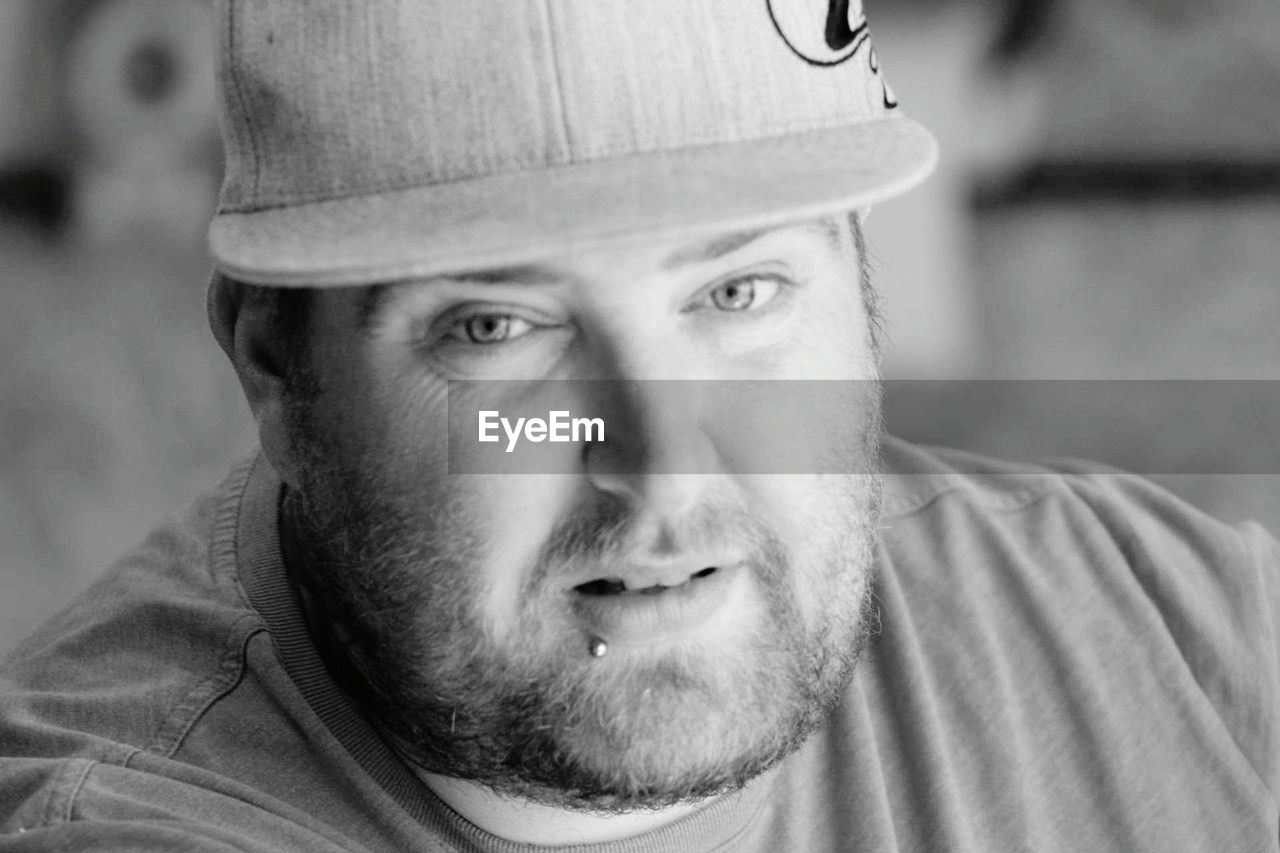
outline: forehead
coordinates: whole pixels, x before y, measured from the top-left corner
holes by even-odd
[[[426,278],[385,283],[358,289],[358,310],[362,325],[372,322],[379,314],[420,289],[448,283],[460,284],[545,286],[593,279],[593,272],[608,271],[611,278],[620,270],[677,275],[731,259],[736,255],[757,249],[793,256],[841,256],[852,250],[849,229],[841,220],[828,217],[774,227],[726,232],[689,238],[663,238],[627,240],[589,250],[580,250],[533,263],[475,269]]]

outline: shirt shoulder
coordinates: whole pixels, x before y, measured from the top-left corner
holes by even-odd
[[[3,776],[5,788],[40,790],[42,796],[26,796],[18,809],[0,821],[0,852],[97,850],[164,851],[271,853],[294,850],[321,853],[343,853],[356,849],[351,841],[271,796],[223,776],[171,761],[162,773],[154,767],[110,764],[75,758],[57,765],[52,773],[37,760],[9,760]]]
[[[234,568],[234,524],[248,466],[241,466],[218,488],[151,532],[138,547],[118,560],[90,588],[18,646],[0,668],[0,687],[9,702],[31,709],[34,719],[64,722],[98,738],[153,749],[166,735],[161,726],[184,703],[233,676],[236,648],[253,628],[254,614],[245,601]],[[5,741],[22,751],[27,739],[12,736]],[[46,752],[52,744],[29,745]],[[1,724],[9,724],[15,714],[6,714]]]
[[[244,647],[262,621],[246,603],[235,572],[234,533],[239,501],[250,468],[248,463],[237,468],[222,485],[152,532],[137,548],[117,561],[89,589],[17,647],[0,668],[0,825],[25,809],[45,809],[70,782],[68,774],[100,765],[123,767],[137,754],[171,755],[203,711],[234,687],[243,673]]]
[[[1145,478],[1095,463],[1070,460],[1031,465],[891,441],[886,444],[885,553],[912,606],[930,608],[929,599],[945,589],[938,617],[975,633],[1001,637],[999,655],[1019,665],[1033,659],[1047,671],[1095,679],[1094,689],[1117,689],[1141,669],[1156,670],[1140,682],[1154,691],[1147,699],[1203,709],[1233,747],[1274,797],[1280,788],[1280,545],[1258,524],[1232,526],[1215,519]],[[1137,706],[1125,708],[1135,726],[1155,717]],[[1115,701],[1122,708],[1136,699],[1132,689]]]

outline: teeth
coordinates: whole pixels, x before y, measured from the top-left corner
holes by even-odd
[[[654,584],[644,588],[634,589],[629,589],[622,580],[615,578],[603,578],[578,585],[575,589],[580,593],[587,595],[599,596],[624,594],[636,594],[655,595],[674,587],[683,586],[693,579],[705,578],[716,571],[716,567],[711,566],[694,573],[691,577],[679,582],[670,584]]]

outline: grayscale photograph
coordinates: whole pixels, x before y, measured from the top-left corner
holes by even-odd
[[[176,851],[279,853],[1053,853],[1280,853],[1280,4],[1263,0],[0,0],[0,575],[0,853]]]

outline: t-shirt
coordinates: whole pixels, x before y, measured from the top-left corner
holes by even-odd
[[[1161,851],[1269,851],[1280,847],[1278,733],[1277,544],[1258,527],[1228,528],[1136,477],[1069,466],[1056,470],[1011,465],[888,441],[884,452],[889,468],[875,592],[880,633],[827,725],[774,770],[661,829],[623,842],[568,848],[579,851]],[[283,569],[277,533],[280,482],[260,456],[244,464],[217,490],[156,532],[7,659],[0,682],[0,850],[389,851],[547,850],[505,841],[473,826],[445,805],[406,767],[329,675],[313,645]]]

